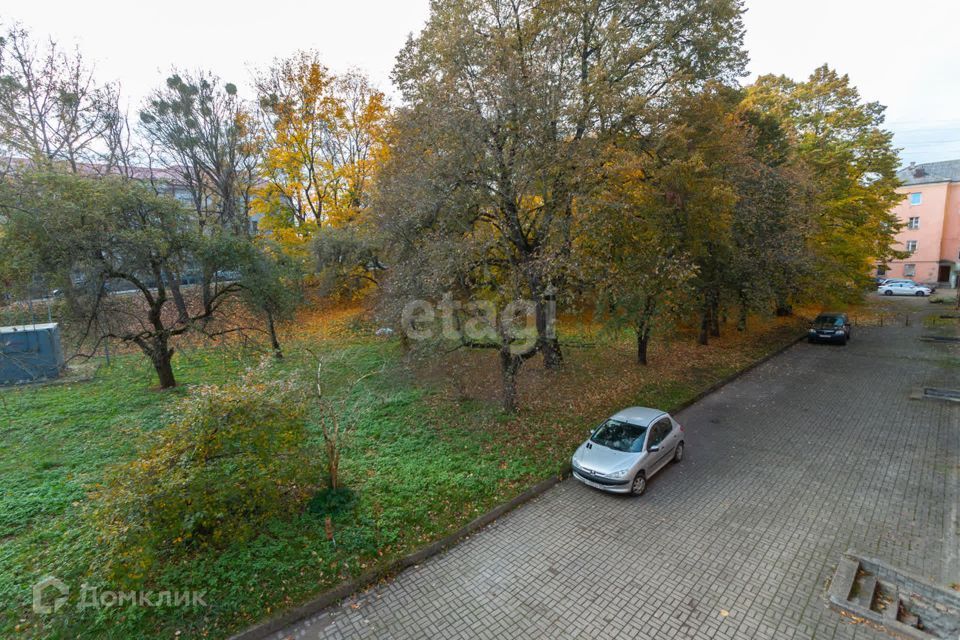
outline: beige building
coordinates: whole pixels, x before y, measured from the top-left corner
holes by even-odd
[[[904,226],[896,239],[896,248],[911,253],[906,259],[891,261],[885,272],[878,268],[878,275],[894,278],[909,278],[921,283],[937,283],[941,286],[956,286],[960,264],[960,160],[909,165],[898,173],[903,185],[898,191],[904,198],[893,211]]]

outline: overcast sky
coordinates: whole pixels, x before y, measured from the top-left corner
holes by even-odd
[[[334,71],[354,67],[367,71],[384,90],[391,91],[389,75],[395,56],[409,33],[418,31],[427,17],[429,0],[171,0],[141,4],[128,0],[0,0],[0,21],[20,21],[38,36],[51,36],[62,43],[78,45],[95,64],[100,78],[119,81],[134,105],[163,80],[171,66],[209,69],[242,86],[249,86],[250,69],[302,48],[316,48]],[[781,73],[796,78],[806,77],[813,68],[825,62],[849,75],[864,97],[887,105],[888,125],[894,132],[905,163],[960,158],[960,38],[955,31],[960,23],[960,0],[924,0],[911,3],[888,0],[747,0],[746,22],[751,78],[760,73]]]

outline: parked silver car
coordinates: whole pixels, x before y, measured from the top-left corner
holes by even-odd
[[[681,461],[684,453],[684,432],[682,426],[666,413],[660,410],[642,407],[630,407],[609,418],[591,432],[590,436],[576,451],[572,458],[573,476],[590,487],[610,492],[639,495],[644,492],[648,480],[671,461]]]
[[[877,292],[882,295],[890,296],[897,295],[928,296],[932,294],[932,289],[928,287],[906,282],[889,282],[889,281],[878,287]]]

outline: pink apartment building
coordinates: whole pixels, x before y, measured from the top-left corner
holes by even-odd
[[[909,165],[897,173],[904,185],[897,190],[905,198],[893,211],[904,225],[896,240],[896,248],[911,253],[906,259],[891,261],[885,273],[878,269],[878,275],[894,278],[909,278],[921,283],[938,283],[942,286],[956,286],[960,264],[960,160]]]

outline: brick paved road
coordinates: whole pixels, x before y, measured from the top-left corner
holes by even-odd
[[[886,638],[881,633],[846,622],[825,606],[824,590],[840,554],[850,547],[945,583],[960,581],[957,529],[958,471],[960,460],[960,405],[907,399],[911,388],[923,385],[960,387],[960,367],[948,364],[949,348],[958,357],[960,348],[918,342],[919,321],[913,327],[857,328],[849,347],[800,344],[678,415],[688,434],[686,460],[657,474],[640,500],[605,495],[568,480],[444,554],[277,636],[312,638],[778,638]]]

